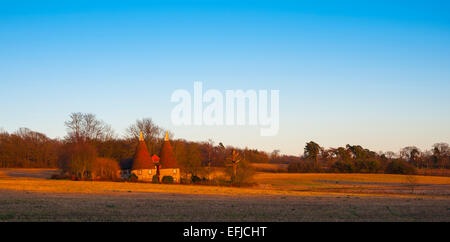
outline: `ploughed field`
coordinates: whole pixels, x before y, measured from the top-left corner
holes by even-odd
[[[39,169],[0,169],[0,221],[450,221],[450,177],[409,176],[378,174],[300,174],[278,173],[258,173],[255,177],[256,186],[247,188],[222,187],[198,185],[174,185],[116,182],[100,182],[57,180],[47,179],[57,170]]]

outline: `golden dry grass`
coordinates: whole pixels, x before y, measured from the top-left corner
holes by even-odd
[[[191,194],[147,193],[138,193],[118,192],[114,194],[60,193],[5,191],[0,191],[0,221],[194,221],[198,222],[213,221],[229,221],[233,222],[248,221],[450,221],[449,200],[437,199],[402,198],[390,197],[349,197],[345,196],[333,197],[293,196],[265,196],[249,197]]]
[[[414,194],[410,194],[410,186],[408,176],[402,175],[376,174],[329,174],[325,173],[313,174],[273,173],[257,173],[254,178],[258,186],[242,188],[194,185],[174,185],[140,183],[76,181],[43,179],[48,177],[57,170],[29,169],[1,169],[0,174],[0,189],[5,190],[66,193],[93,193],[130,192],[145,192],[191,194],[228,195],[241,196],[264,195],[322,196],[348,195],[367,196],[436,196],[448,198],[450,194],[450,177],[422,176],[415,176],[416,188]]]
[[[80,181],[60,180],[55,180],[31,177],[25,177],[27,172],[23,168],[20,172],[0,170],[0,190],[11,190],[20,191],[43,192],[68,193],[103,193],[126,192],[141,192],[164,193],[191,194],[227,195],[233,195],[237,196],[242,195],[246,196],[251,195],[295,195],[299,192],[283,190],[252,188],[221,187],[217,186],[187,185],[181,185],[173,184],[169,185],[163,184],[139,183],[117,182]],[[28,171],[35,176],[33,170]],[[14,174],[14,176],[8,175],[8,173]],[[301,193],[307,196],[308,193]],[[23,176],[17,175],[18,174],[23,174]]]
[[[293,180],[298,181],[302,181],[307,182],[324,180],[335,181],[349,181],[360,182],[383,183],[403,183],[405,179],[406,175],[382,174],[362,174],[354,173],[350,174],[332,173],[260,173],[256,175],[256,180],[263,183],[268,182],[278,182],[282,183]],[[424,176],[414,176],[418,178],[418,184],[450,184],[450,177]]]
[[[450,177],[423,176],[414,176],[415,186],[415,192],[411,195],[411,179],[407,179],[412,176],[385,174],[343,174],[321,173],[305,173],[301,174],[289,173],[258,173],[254,179],[261,184],[267,184],[270,188],[275,190],[296,191],[305,191],[325,193],[327,192],[334,193],[357,194],[391,196],[435,196],[450,197]]]
[[[101,182],[54,180],[46,179],[56,170],[0,169],[0,221],[450,221],[449,177],[428,177],[418,176],[414,179],[419,187],[414,194],[410,194],[406,181],[406,176],[375,174],[290,174],[258,173],[254,178],[260,185],[249,188],[241,188],[189,185],[172,185],[114,182]]]

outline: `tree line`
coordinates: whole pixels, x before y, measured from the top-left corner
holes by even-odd
[[[159,155],[163,142],[166,130],[155,124],[150,117],[137,120],[126,129],[124,136],[119,136],[108,124],[89,113],[72,113],[65,123],[67,130],[66,136],[61,139],[52,139],[41,133],[30,130],[26,128],[21,128],[11,134],[0,129],[0,168],[60,168],[65,173],[70,174],[78,179],[93,179],[97,177],[104,179],[117,179],[117,170],[130,167],[137,146],[140,133],[142,131],[149,153]],[[183,173],[193,177],[207,177],[213,167],[226,167],[233,150],[239,152],[243,158],[240,167],[249,167],[248,164],[255,162],[270,162],[270,156],[264,152],[253,149],[240,149],[230,146],[226,146],[221,143],[216,144],[210,140],[203,142],[192,142],[182,139],[170,139],[177,160]],[[169,131],[169,137],[174,136]]]
[[[124,136],[119,136],[108,124],[89,113],[72,113],[65,123],[67,130],[66,136],[61,139],[52,139],[41,133],[30,130],[26,128],[21,128],[12,133],[0,130],[0,167],[5,168],[19,167],[24,168],[59,168],[81,178],[98,176],[111,178],[115,176],[117,169],[130,167],[137,144],[140,132],[144,133],[144,139],[151,154],[159,155],[166,130],[154,123],[150,117],[137,120],[126,129]],[[282,155],[278,149],[270,153],[254,149],[246,148],[242,149],[209,140],[205,142],[193,142],[182,139],[170,139],[177,160],[183,173],[187,175],[199,177],[207,177],[214,167],[228,167],[233,151],[238,152],[241,161],[239,166],[249,168],[251,163],[266,163],[289,164],[288,172],[368,172],[372,173],[383,172],[391,173],[414,172],[414,168],[450,168],[450,149],[447,143],[440,143],[434,144],[431,150],[422,151],[416,147],[412,146],[405,147],[397,154],[393,152],[375,152],[357,145],[348,145],[344,147],[332,148],[327,149],[312,141],[307,143],[302,156]],[[169,131],[169,137],[174,136]]]
[[[5,168],[13,167],[30,168],[38,168],[43,167],[54,168],[58,167],[58,154],[61,143],[59,140],[49,138],[44,134],[30,130],[26,128],[21,128],[11,134],[4,131],[0,131],[0,167]]]
[[[347,144],[345,147],[331,148],[327,149],[312,141],[307,143],[304,149],[304,154],[298,162],[290,163],[288,169],[289,172],[331,172],[354,173],[378,173],[380,172],[398,174],[411,174],[416,172],[416,169],[450,169],[450,149],[448,143],[435,143],[430,150],[422,151],[418,148],[414,146],[409,146],[402,148],[398,154],[391,151],[385,152],[375,152],[358,145],[351,145]]]

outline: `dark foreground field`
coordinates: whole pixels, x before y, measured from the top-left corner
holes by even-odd
[[[133,193],[124,192],[112,195],[106,194],[61,194],[36,192],[0,191],[0,221],[450,221],[450,203],[446,200],[436,199],[406,198],[366,197],[322,197],[274,196],[240,197],[213,195],[198,195],[155,193]]]
[[[0,221],[415,221],[450,221],[450,200],[448,194],[448,179],[422,177],[420,190],[412,194],[407,193],[408,189],[402,187],[402,176],[335,175],[293,174],[261,174],[258,179],[264,187],[246,188],[182,185],[145,184],[115,182],[80,182],[45,179],[53,171],[17,170],[0,170]],[[330,179],[336,180],[340,183],[329,187]],[[380,179],[386,183],[379,183]],[[321,180],[310,183],[320,178]]]

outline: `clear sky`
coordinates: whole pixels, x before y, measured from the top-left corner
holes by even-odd
[[[415,145],[422,149],[429,149],[435,142],[450,142],[450,5],[448,1],[314,1],[310,4],[297,1],[74,1],[19,1],[2,2],[0,9],[0,127],[10,132],[20,127],[26,127],[46,134],[51,137],[63,137],[66,133],[64,122],[71,112],[90,112],[111,125],[120,134],[138,118],[151,117],[158,124],[174,132],[175,137],[198,141],[210,139],[229,145],[257,148],[268,151],[279,149],[284,153],[297,155],[303,152],[305,142],[313,140],[325,147],[343,146],[347,144],[358,144],[376,151],[398,151],[401,147]],[[258,127],[174,127],[170,120],[171,110],[176,104],[170,102],[170,96],[175,89],[193,90],[193,81],[202,81],[205,89],[280,89],[280,132],[275,137],[260,137]]]

